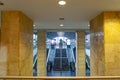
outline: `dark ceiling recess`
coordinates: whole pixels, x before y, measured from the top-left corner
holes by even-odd
[[[4,5],[4,3],[0,2],[0,5]]]
[[[64,18],[59,18],[59,20],[64,20]]]

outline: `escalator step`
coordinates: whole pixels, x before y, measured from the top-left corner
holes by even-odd
[[[60,57],[60,49],[56,49],[55,57]]]
[[[55,57],[60,57],[60,52],[58,53],[57,54],[56,52]]]
[[[60,60],[60,58],[56,58],[54,59],[54,63],[53,70],[56,71],[61,71]]]
[[[67,58],[62,58],[62,71],[69,71],[69,67],[68,60]]]
[[[67,57],[66,49],[62,49],[62,57]]]

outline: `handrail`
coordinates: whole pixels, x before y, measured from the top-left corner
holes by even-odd
[[[50,55],[51,49],[50,47],[48,54],[46,62],[47,63]],[[46,65],[47,65],[47,64],[46,63]]]
[[[33,67],[34,67],[37,60],[37,56],[33,56],[35,57],[35,60],[33,62]]]
[[[46,80],[53,79],[51,80],[55,79],[53,80],[58,79],[68,79],[66,80],[70,79],[74,80],[73,79],[77,80],[82,79],[120,79],[120,76],[93,76],[87,77],[83,76],[79,77],[52,77],[40,76],[42,77],[38,76],[35,77],[31,76],[0,76],[0,79],[48,79]]]
[[[88,55],[86,55],[86,61],[89,68],[90,68],[90,60]]]

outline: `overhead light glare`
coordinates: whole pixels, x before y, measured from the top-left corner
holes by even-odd
[[[66,1],[62,0],[57,3],[60,5],[66,5]]]
[[[65,25],[61,24],[59,25],[62,27]]]
[[[35,27],[37,25],[34,24],[33,26]]]

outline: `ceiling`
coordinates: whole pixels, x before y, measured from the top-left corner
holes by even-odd
[[[4,10],[19,10],[21,11],[27,15],[33,20],[35,25],[36,25],[35,28],[44,29],[89,29],[89,21],[97,15],[101,13],[103,11],[119,11],[120,9],[120,0],[65,0],[67,3],[67,5],[63,6],[59,6],[58,3],[59,0],[0,0],[0,1],[4,3],[4,6],[2,6],[3,11]],[[58,26],[62,23],[64,24],[64,27],[62,27]],[[65,18],[65,20],[59,20],[59,18]]]

